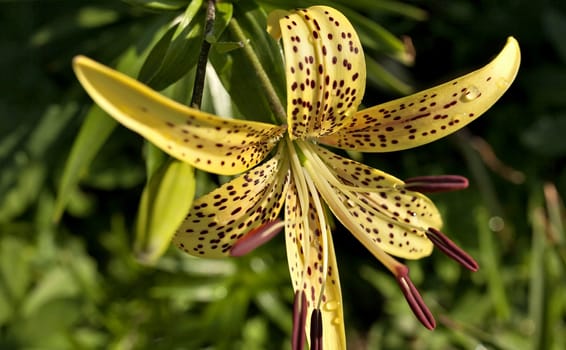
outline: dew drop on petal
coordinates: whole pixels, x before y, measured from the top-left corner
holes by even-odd
[[[480,90],[475,86],[471,84],[463,93],[460,99],[463,102],[469,102],[473,101],[478,98],[481,94]]]
[[[340,325],[341,323],[342,322],[340,317],[336,317],[332,319],[331,323],[336,326]]]
[[[324,309],[327,311],[333,311],[337,310],[340,306],[340,302],[339,301],[331,300],[333,301],[329,301],[324,304]]]

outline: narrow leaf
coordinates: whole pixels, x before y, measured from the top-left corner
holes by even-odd
[[[240,112],[249,119],[267,122],[273,121],[271,109],[265,97],[265,93],[255,79],[256,73],[242,49],[243,45],[251,45],[268,76],[269,76],[276,91],[282,101],[285,94],[285,78],[282,59],[278,45],[266,32],[266,15],[262,9],[253,4],[241,2],[238,7],[234,8],[234,17],[238,18],[238,22],[243,32],[249,40],[245,42],[239,41],[232,29],[225,31],[219,39],[219,43],[214,45],[210,53],[209,58],[222,83]]]
[[[167,31],[163,37],[153,48],[140,71],[139,80],[156,90],[162,90],[178,80],[190,70],[196,64],[198,57],[197,53],[203,40],[204,28],[204,14],[201,10],[202,0],[197,1],[192,1],[177,24]]]
[[[79,134],[72,147],[70,155],[65,165],[56,201],[54,212],[54,220],[59,220],[72,193],[76,187],[81,177],[91,162],[116,126],[117,122],[113,119],[108,117],[98,106],[93,105],[89,111],[79,133]]]

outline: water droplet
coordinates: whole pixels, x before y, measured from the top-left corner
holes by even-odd
[[[329,301],[324,304],[324,309],[327,311],[334,311],[338,309],[340,307],[341,303],[338,301],[332,300],[334,301]]]
[[[334,325],[336,325],[336,326],[341,324],[342,322],[342,321],[340,317],[336,317],[332,319],[331,323]]]
[[[475,86],[471,84],[462,95],[460,99],[463,102],[470,102],[478,98],[481,94],[480,90]]]
[[[451,124],[449,125],[454,125],[458,123],[463,119],[465,115],[461,113],[453,115],[450,118]]]

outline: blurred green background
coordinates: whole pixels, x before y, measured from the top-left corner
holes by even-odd
[[[244,258],[220,260],[195,259],[170,249],[150,267],[139,263],[133,251],[139,199],[158,154],[138,136],[114,123],[93,106],[71,72],[71,59],[82,53],[138,77],[160,88],[168,87],[164,93],[187,104],[190,99],[196,57],[202,37],[203,8],[188,0],[59,0],[15,1],[0,1],[0,301],[0,349],[287,349],[290,345],[292,290],[281,236]],[[226,54],[237,63],[239,51],[221,19],[231,15],[241,23],[266,64],[281,62],[263,33],[266,10],[324,3],[339,6],[360,33],[368,57],[369,83],[364,102],[368,106],[447,80],[483,65],[500,50],[509,34],[518,38],[524,56],[518,78],[508,92],[486,115],[458,134],[414,150],[393,153],[359,155],[365,162],[401,178],[452,173],[468,176],[472,185],[465,191],[431,196],[445,217],[445,231],[480,262],[480,271],[471,274],[437,252],[422,261],[409,262],[413,279],[440,323],[434,332],[427,331],[415,320],[391,275],[340,225],[334,230],[343,294],[349,349],[566,349],[566,295],[563,197],[566,190],[566,4],[558,1],[452,1],[426,0],[403,3],[389,0],[279,1],[237,1],[219,4],[219,26],[209,37],[213,67],[207,75],[203,109],[257,119],[270,116],[261,98],[249,99],[254,91],[221,60]],[[227,179],[196,172],[197,196]],[[265,67],[281,83],[280,66]],[[175,21],[192,11],[196,13],[191,23]],[[409,38],[417,55],[405,51]],[[83,143],[77,148],[79,133]]]

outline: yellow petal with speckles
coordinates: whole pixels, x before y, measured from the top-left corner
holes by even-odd
[[[279,151],[273,158],[194,201],[193,207],[177,231],[172,242],[185,252],[196,256],[216,258],[228,256],[233,244],[248,232],[261,225],[276,219],[284,202],[288,175],[288,163]]]
[[[141,135],[172,156],[203,170],[219,174],[229,175],[241,173],[260,162],[271,150],[286,129],[282,127],[256,122],[235,120],[218,117],[183,105],[165,97],[134,79],[83,56],[76,56],[73,62],[75,72],[80,82],[96,103],[119,122]]]
[[[361,102],[364,93],[366,78],[365,58],[357,34],[348,20],[339,12],[332,8],[321,6],[315,6],[307,9],[301,9],[280,18],[279,22],[285,54],[286,70],[288,127],[292,138],[302,139],[330,134],[351,123],[351,118]],[[278,31],[271,29],[272,35],[279,35]]]
[[[305,209],[301,205],[298,196],[298,191],[294,181],[290,181],[289,189],[287,195],[285,214],[285,238],[288,262],[294,291],[304,291],[308,305],[305,331],[308,339],[310,332],[310,315],[315,308],[320,306],[322,318],[323,349],[346,349],[342,304],[342,299],[338,271],[330,229],[324,217],[320,217],[315,208],[312,196],[308,196]],[[327,253],[328,260],[327,270],[324,271],[323,257]],[[323,249],[323,234],[325,234],[328,243],[326,252]],[[324,291],[321,300],[320,295],[324,283]],[[326,226],[324,231],[322,225]]]
[[[438,86],[409,96],[356,112],[352,124],[332,135],[326,136],[318,140],[322,143],[343,149],[370,152],[386,152],[407,149],[431,142],[454,132],[468,124],[486,111],[503,95],[515,78],[520,64],[520,50],[516,40],[510,37],[500,54],[492,61],[482,68],[464,76]]]
[[[425,232],[429,227],[440,228],[442,223],[440,214],[432,201],[422,194],[402,189],[403,182],[396,178],[381,171],[335,154],[319,146],[311,145],[310,148],[314,151],[309,159],[318,171],[320,181],[317,186],[323,181],[328,182],[328,186],[334,191],[335,197],[329,198],[325,191],[321,189],[321,194],[336,217],[358,238],[362,235],[368,236],[373,244],[389,254],[403,258],[416,259],[429,255],[433,248],[432,242],[426,237]],[[366,247],[371,251],[373,247]]]

